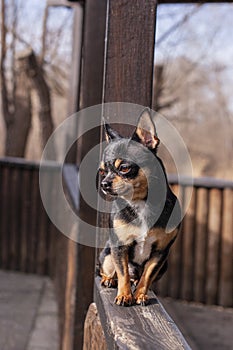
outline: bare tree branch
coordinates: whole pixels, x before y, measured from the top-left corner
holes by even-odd
[[[12,12],[13,12],[12,29],[11,31],[12,35],[10,47],[11,55],[11,89],[12,87],[11,96],[11,100],[10,102],[13,112],[15,109],[16,87],[16,83],[15,79],[16,75],[15,58],[15,54],[16,38],[14,34],[16,32],[17,22],[17,5],[16,0],[11,0]]]
[[[3,114],[6,124],[11,122],[11,116],[9,112],[8,95],[5,73],[5,62],[7,49],[6,48],[6,32],[7,34],[6,25],[6,21],[5,14],[6,16],[5,1],[1,0],[1,51],[1,62],[0,67],[1,73],[0,71],[1,77],[1,90],[2,104]]]
[[[162,35],[161,36],[156,42],[156,46],[158,46],[173,32],[182,25],[186,23],[198,10],[199,12],[199,10],[202,5],[203,4],[196,4],[196,5],[192,12],[191,12],[187,14],[180,20],[175,23]]]

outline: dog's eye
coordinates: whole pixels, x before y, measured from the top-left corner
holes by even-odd
[[[99,170],[99,174],[100,176],[104,176],[106,172],[105,171],[105,170],[100,168]]]
[[[125,164],[121,164],[123,165],[120,165],[119,170],[121,173],[126,174],[131,170],[130,166]]]

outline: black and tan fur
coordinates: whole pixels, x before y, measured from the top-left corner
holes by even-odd
[[[115,303],[126,306],[134,303],[144,305],[148,302],[147,292],[152,282],[158,280],[166,270],[169,250],[178,233],[180,220],[180,207],[177,199],[169,187],[163,163],[156,154],[159,141],[154,124],[151,117],[150,109],[145,109],[140,117],[135,131],[131,139],[123,138],[107,124],[105,128],[108,145],[104,152],[99,171],[101,190],[114,198],[112,209],[109,239],[99,258],[100,264],[101,284],[106,287],[119,287]],[[131,286],[132,281],[136,288],[132,294]]]

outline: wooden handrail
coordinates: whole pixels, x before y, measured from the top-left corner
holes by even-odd
[[[231,180],[220,179],[211,177],[202,177],[194,178],[186,176],[182,176],[178,177],[178,176],[173,174],[169,174],[168,176],[168,180],[171,185],[176,184],[178,184],[182,186],[191,186],[199,188],[209,188],[207,189],[214,188],[220,189],[229,188],[233,188],[233,181]]]
[[[190,348],[186,341],[174,322],[167,313],[153,292],[149,292],[150,304],[146,306],[139,306],[123,307],[115,305],[113,301],[116,295],[116,289],[108,289],[100,286],[100,278],[97,277],[95,281],[95,300],[98,310],[103,330],[104,330],[107,345],[109,349],[132,349],[137,350],[141,349],[148,350],[154,349],[163,350],[184,349],[188,350]]]

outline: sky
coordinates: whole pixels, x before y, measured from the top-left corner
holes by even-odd
[[[232,43],[233,33],[233,4],[220,3],[216,4],[206,4],[199,6],[197,4],[159,5],[157,12],[156,41],[155,62],[161,62],[165,63],[169,60],[182,56],[206,66],[207,70],[212,65],[219,65],[223,67],[222,77],[226,80],[226,86],[233,85],[233,47]],[[62,7],[49,9],[47,45],[50,51],[55,53],[56,49],[61,59],[68,64],[71,58],[72,40],[72,10]],[[43,23],[43,15],[46,4],[46,0],[16,0],[19,11],[18,20],[18,26],[20,37],[32,45],[33,48],[38,54],[41,50],[41,39]],[[56,33],[60,31],[62,32],[58,42]],[[47,57],[49,62],[51,62],[52,57]],[[18,46],[22,47],[22,43]]]
[[[204,63],[208,64],[213,62],[217,62],[222,64],[231,66],[233,59],[233,44],[232,46],[233,30],[232,22],[233,16],[233,4],[223,4],[206,4],[199,6],[195,4],[161,5],[158,6],[156,36],[158,43],[156,51],[156,61],[162,61],[171,58],[175,58],[179,56],[186,56],[195,60],[202,59]],[[18,0],[17,2],[20,9],[19,17],[19,24],[23,38],[27,41],[33,41],[36,50],[40,48],[40,42],[43,16],[46,0]],[[71,12],[65,8],[50,9],[50,15],[49,20],[50,30],[56,31],[64,22],[67,27],[67,18],[69,18]],[[173,26],[182,21],[188,14],[188,18],[184,24],[178,25],[163,41],[162,38],[167,31]],[[66,51],[65,45],[70,45],[67,35],[65,40],[60,43],[61,50]]]
[[[233,101],[231,97],[231,93],[233,85],[233,47],[232,43],[233,33],[233,4],[229,3],[215,3],[200,5],[194,4],[164,5],[158,5],[157,15],[156,38],[155,63],[169,64],[169,61],[173,60],[179,57],[184,57],[195,62],[199,66],[203,66],[206,71],[213,72],[216,67],[220,67],[218,78],[221,82],[222,90],[227,98],[229,111],[233,112]]]
[[[161,61],[169,57],[174,58],[178,56],[185,56],[197,61],[201,57],[205,64],[216,62],[225,65],[232,65],[233,59],[233,47],[232,43],[233,33],[233,28],[232,24],[233,18],[233,4],[205,4],[200,6],[191,4],[187,5],[162,5],[158,6],[158,11],[156,34],[156,39],[158,43],[156,55],[157,55],[157,60]],[[161,39],[168,30],[176,23],[182,22],[186,15],[189,16],[185,23],[180,25],[168,36],[163,40]]]
[[[18,18],[18,26],[21,36],[25,41],[30,43],[35,51],[38,52],[41,50],[41,40],[43,24],[43,20],[44,12],[46,5],[46,0],[18,0],[17,3],[19,11]],[[71,42],[72,10],[62,7],[58,7],[54,8],[50,7],[48,21],[48,28],[47,30],[50,35],[47,37],[49,45],[53,48],[53,46],[57,45],[56,40],[56,34],[61,30],[62,34],[64,34],[60,36],[60,41],[58,47],[61,53],[66,55],[67,51],[70,55],[71,46]],[[69,35],[64,35],[66,31]]]

